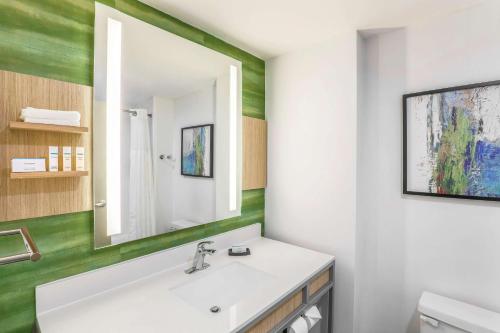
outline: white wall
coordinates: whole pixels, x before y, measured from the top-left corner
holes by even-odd
[[[356,319],[359,333],[384,333],[419,332],[416,308],[419,296],[424,289],[500,312],[500,207],[498,203],[411,196],[402,196],[401,184],[402,166],[402,107],[401,96],[405,93],[500,79],[500,3],[491,1],[465,11],[415,24],[406,28],[374,36],[366,40],[359,51],[365,55],[360,70],[364,75],[360,92],[364,95],[359,108],[358,195],[357,214],[357,275],[359,282]]]
[[[174,104],[173,100],[154,96],[152,99],[152,129],[153,160],[155,176],[155,183],[156,201],[155,205],[156,215],[157,232],[160,233],[168,232],[169,224],[173,217],[173,198],[175,194],[173,186],[173,171],[175,167],[174,159],[178,160],[180,157],[173,155],[173,147],[174,135],[179,135],[175,129],[174,124]],[[166,156],[170,155],[172,159],[159,159],[160,153]]]
[[[401,29],[372,31],[369,40],[358,40],[355,33],[338,36],[327,43],[269,60],[266,64],[266,108],[269,124],[269,138],[268,187],[266,191],[266,232],[267,236],[337,255],[337,279],[335,301],[335,333],[353,332],[353,299],[355,299],[354,331],[366,333],[418,333],[416,306],[421,292],[429,290],[500,312],[500,211],[497,203],[410,196],[402,196],[401,184],[402,170],[402,97],[404,93],[500,79],[500,47],[498,36],[500,29],[500,2],[484,1],[479,5],[446,16],[434,17]],[[359,108],[356,120],[356,102]]]
[[[168,232],[173,227],[180,227],[170,223],[179,220],[187,220],[197,223],[205,223],[240,215],[241,197],[241,189],[237,191],[237,210],[229,210],[229,88],[229,66],[226,73],[217,78],[216,82],[206,85],[195,92],[176,99],[161,98],[156,96],[151,99],[151,108],[154,114],[153,119],[153,148],[157,197],[156,207],[157,229],[161,232]],[[181,161],[180,138],[181,128],[186,127],[214,123],[214,179],[186,177],[180,174]],[[241,187],[241,110],[237,119],[239,155],[237,161],[239,176],[238,189]],[[170,155],[172,159],[159,160],[159,154]]]
[[[328,42],[309,49],[278,57],[266,62],[266,111],[269,128],[268,151],[268,186],[266,190],[266,236],[336,255],[335,332],[340,333],[352,332],[354,280],[354,254],[356,171],[356,32],[339,35]]]
[[[177,220],[186,219],[199,224],[211,222],[215,220],[215,183],[213,178],[204,178],[184,176],[180,173],[181,161],[181,128],[186,127],[207,124],[213,124],[215,115],[215,94],[214,85],[212,84],[196,92],[174,100],[175,118],[173,148],[173,154],[177,158],[173,181],[174,185],[173,210],[173,220]]]

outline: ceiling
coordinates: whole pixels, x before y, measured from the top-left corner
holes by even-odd
[[[268,59],[300,48],[327,40],[337,33],[350,29],[387,28],[404,26],[411,22],[464,9],[488,0],[250,0],[141,0],[141,1],[199,28],[264,59]]]

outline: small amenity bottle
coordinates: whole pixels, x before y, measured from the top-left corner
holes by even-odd
[[[70,146],[64,146],[63,149],[63,171],[71,171],[72,169],[72,147]]]
[[[84,151],[84,147],[76,147],[76,171],[84,171],[85,165],[84,161],[85,161]]]
[[[49,146],[49,172],[55,172],[59,171],[59,161],[58,146]]]

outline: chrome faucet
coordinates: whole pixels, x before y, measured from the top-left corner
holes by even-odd
[[[185,270],[185,273],[190,274],[195,272],[201,270],[208,268],[210,266],[209,264],[204,262],[204,261],[206,254],[212,255],[217,251],[214,249],[207,249],[206,246],[207,245],[215,243],[212,241],[204,241],[199,243],[198,242],[196,252],[193,260],[193,264],[191,268]]]

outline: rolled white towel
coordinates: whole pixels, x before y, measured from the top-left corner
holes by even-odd
[[[308,327],[310,331],[322,318],[320,311],[316,305],[314,305],[306,311],[305,310],[304,316],[308,324]]]
[[[43,109],[39,109],[30,107],[25,107],[27,108],[22,109],[21,115],[21,119],[24,120],[27,118],[34,118],[51,119],[71,121],[80,121],[80,113],[76,111],[63,111]]]
[[[80,125],[80,121],[63,120],[55,119],[34,118],[24,118],[24,122],[29,123],[48,124],[57,125],[72,126],[79,127]]]

